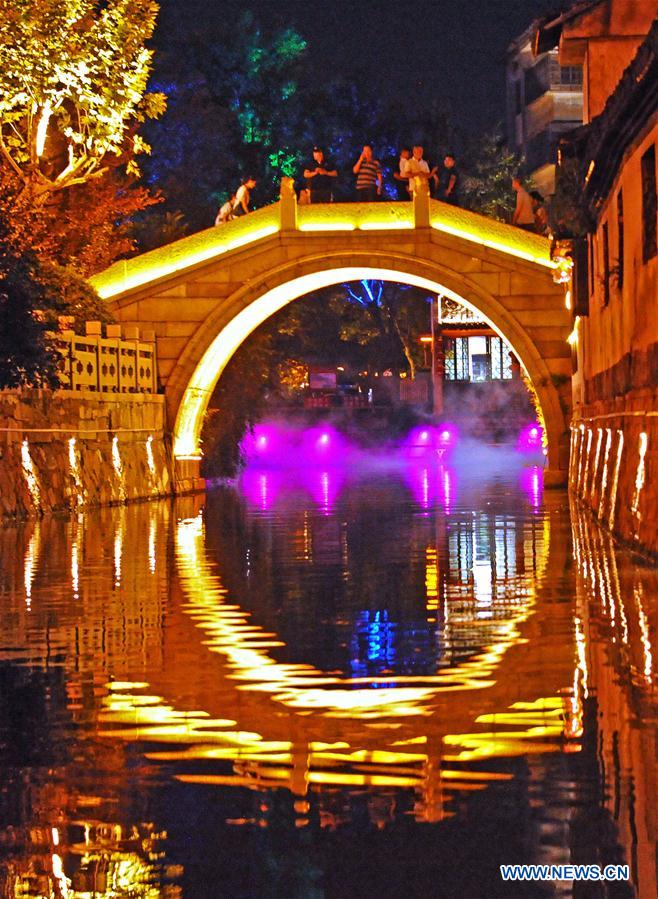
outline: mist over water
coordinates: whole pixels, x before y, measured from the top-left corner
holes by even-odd
[[[326,513],[330,512],[346,484],[383,479],[404,483],[416,504],[425,511],[439,503],[447,513],[455,506],[459,484],[468,485],[469,493],[493,479],[519,488],[534,509],[539,507],[543,491],[542,470],[544,463],[541,426],[533,422],[521,430],[515,445],[493,446],[460,435],[458,427],[450,422],[416,425],[397,439],[390,439],[369,445],[360,434],[346,434],[329,421],[309,427],[291,424],[283,420],[269,419],[256,425],[243,441],[242,449],[246,464],[236,483],[251,504],[266,513],[300,491],[306,493]]]

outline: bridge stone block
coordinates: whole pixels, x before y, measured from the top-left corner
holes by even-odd
[[[546,294],[546,289],[547,285],[546,278],[543,273],[539,274],[530,274],[511,272],[510,294],[523,294],[527,295],[540,294]]]

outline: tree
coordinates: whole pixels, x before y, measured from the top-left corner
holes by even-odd
[[[429,315],[427,304],[428,296],[418,289],[404,284],[364,279],[360,281],[343,285],[347,299],[365,309],[384,340],[389,352],[395,355],[401,351],[407,363],[411,379],[415,378],[420,334],[428,329]]]
[[[38,203],[45,202],[51,194],[97,177],[124,160],[131,171],[137,171],[133,156],[151,149],[136,132],[137,124],[163,113],[166,99],[159,93],[146,93],[152,53],[143,44],[153,34],[158,6],[150,0],[0,0],[0,156]]]
[[[13,260],[10,266],[5,265],[4,254],[0,248],[0,388],[10,388],[24,385],[55,386],[57,382],[55,358],[49,347],[46,334],[48,327],[46,321],[34,312],[34,305],[44,296],[44,291],[38,280],[38,261],[29,254]]]
[[[462,191],[465,206],[490,217],[509,222],[514,208],[515,198],[511,185],[512,179],[517,175],[521,162],[507,147],[499,127],[490,133],[469,142],[464,159],[464,170],[469,174],[464,178]]]

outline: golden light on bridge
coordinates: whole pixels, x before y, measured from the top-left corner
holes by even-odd
[[[318,271],[299,277],[270,289],[241,310],[218,334],[207,349],[190,380],[179,409],[174,431],[174,456],[178,459],[197,459],[201,456],[199,439],[205,411],[215,386],[228,362],[247,337],[270,317],[295,299],[328,286],[345,282],[366,279],[400,282],[426,290],[431,294],[441,294],[467,307],[478,314],[480,318],[486,318],[475,306],[453,291],[436,281],[400,270],[375,267],[353,266]],[[503,334],[492,321],[486,320],[492,329],[510,344],[517,355],[523,357],[513,345],[508,335]]]
[[[283,231],[281,224],[280,207],[278,202],[220,227],[210,228],[130,260],[118,262],[91,279],[102,298],[107,299],[195,267],[234,250],[256,243]],[[430,201],[430,227],[435,230],[552,270],[557,266],[550,257],[549,242],[544,238],[481,215],[436,201]],[[310,233],[413,230],[415,226],[412,203],[345,203],[300,207],[296,212],[299,231]]]

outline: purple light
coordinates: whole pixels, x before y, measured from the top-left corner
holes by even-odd
[[[270,423],[260,423],[254,427],[251,432],[245,435],[241,443],[241,452],[247,463],[256,461],[260,464],[277,465],[278,459],[287,455],[285,448],[285,435],[280,427]]]
[[[543,491],[543,480],[541,468],[535,465],[523,469],[520,475],[520,480],[521,486],[527,497],[530,504],[535,511],[539,509],[542,501]]]
[[[520,433],[517,442],[517,451],[521,453],[534,453],[542,451],[543,439],[543,430],[540,424],[536,422],[528,425],[523,428]]]
[[[438,438],[438,446],[439,450],[447,451],[455,447],[458,439],[458,432],[456,427],[454,424],[442,423]]]
[[[301,455],[297,454],[295,461],[295,465],[306,466],[322,463],[323,467],[327,465],[341,464],[347,448],[344,440],[338,431],[328,426],[305,429],[301,435]]]
[[[268,469],[247,467],[241,476],[240,481],[242,491],[250,505],[264,512],[271,511],[277,499],[282,487],[282,474]]]
[[[313,499],[324,515],[330,515],[345,483],[345,473],[339,468],[333,467],[329,469],[310,469],[303,475],[303,483]]]
[[[429,436],[429,432],[425,430],[420,433],[419,437],[420,441],[425,442],[426,442]]]

